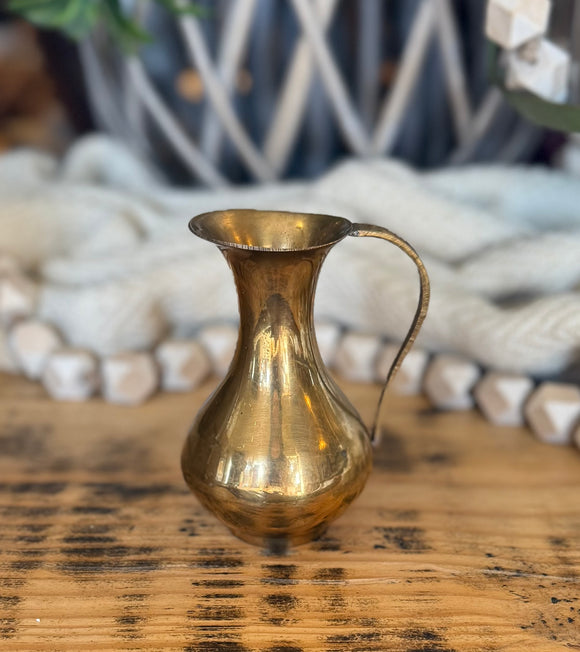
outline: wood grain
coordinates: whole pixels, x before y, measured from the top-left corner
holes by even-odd
[[[50,402],[39,386],[18,378],[1,376],[0,385],[0,650],[168,650],[231,652],[368,651],[430,652],[580,649],[580,457],[573,449],[543,446],[522,429],[493,428],[476,413],[446,414],[431,411],[421,398],[391,397],[381,447],[376,452],[375,468],[365,492],[323,538],[282,557],[271,557],[233,538],[186,490],[179,468],[179,452],[188,425],[212,383],[192,394],[159,396],[141,408],[115,407],[96,400],[81,405]],[[365,418],[370,419],[376,396],[374,387],[345,387]]]

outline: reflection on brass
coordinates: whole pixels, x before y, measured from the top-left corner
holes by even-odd
[[[240,328],[237,346],[228,374],[197,415],[182,451],[182,468],[186,482],[202,503],[219,517],[235,535],[251,543],[278,550],[319,537],[331,520],[335,519],[362,490],[371,469],[371,437],[359,415],[329,375],[321,359],[315,337],[313,321],[314,294],[320,268],[331,247],[349,235],[378,237],[392,242],[410,256],[418,267],[422,292],[414,321],[388,376],[389,382],[412,344],[426,314],[429,295],[429,279],[417,254],[407,243],[385,229],[332,216],[249,210],[232,210],[199,215],[190,222],[191,232],[218,245],[233,272],[239,298]],[[384,386],[371,433],[376,431]]]

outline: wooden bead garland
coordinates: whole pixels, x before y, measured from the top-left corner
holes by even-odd
[[[9,344],[16,360],[26,376],[32,379],[39,379],[52,352],[63,345],[60,336],[51,325],[36,319],[30,319],[16,323],[9,333]]]
[[[5,273],[0,273],[0,325],[7,327],[19,320],[33,315],[36,307],[37,289],[33,283],[25,276],[21,273],[9,271]]]
[[[315,324],[316,337],[321,357],[327,367],[333,367],[339,342],[342,336],[342,330],[338,324],[328,321],[317,321]]]
[[[340,339],[334,358],[334,366],[339,375],[347,380],[354,382],[375,382],[375,364],[381,345],[381,340],[376,335],[348,332]]]
[[[94,395],[100,384],[99,377],[98,362],[93,354],[86,350],[64,347],[54,351],[48,358],[42,374],[42,382],[49,395],[56,400],[69,401],[82,401],[87,400]]]
[[[551,0],[488,0],[486,16],[486,37],[507,49],[514,49],[533,39],[543,35],[547,30],[551,4]]]
[[[541,39],[531,53],[516,51],[509,53],[507,72],[505,83],[507,88],[517,90],[524,89],[544,99],[554,102],[565,102],[568,92],[568,81],[570,66],[570,56],[566,51],[547,40]]]
[[[160,344],[156,350],[155,356],[161,372],[161,386],[164,391],[177,392],[184,392],[193,390],[211,374],[212,366],[208,353],[200,343],[194,340],[184,340],[170,339]]]
[[[123,405],[132,406],[141,404],[154,394],[158,386],[159,376],[156,364],[151,354],[142,352],[128,352],[106,357],[102,363],[102,389],[104,398],[109,402]]]
[[[36,296],[34,284],[23,274],[14,258],[0,253],[0,372],[23,373],[31,378],[41,379],[50,396],[56,400],[87,400],[100,389],[105,401],[125,405],[138,405],[152,396],[160,386],[166,391],[192,391],[212,373],[222,377],[227,371],[237,343],[237,327],[232,324],[209,325],[201,329],[195,339],[168,339],[161,343],[153,354],[145,352],[126,352],[104,358],[100,364],[92,352],[64,346],[61,337],[51,325],[33,318]],[[423,392],[436,407],[446,410],[465,410],[477,405],[487,419],[496,425],[517,426],[526,422],[538,439],[546,443],[561,444],[575,443],[580,449],[580,388],[574,384],[546,382],[534,390],[533,379],[521,375],[490,371],[481,378],[482,372],[478,365],[460,356],[445,354],[431,356],[426,352],[414,347],[408,355],[393,382],[392,391],[409,396]],[[344,378],[361,382],[383,382],[400,344],[384,342],[379,336],[352,332],[344,333],[340,325],[322,321],[316,327],[320,351],[328,366],[333,368]]]
[[[536,437],[544,442],[554,444],[569,444],[572,440],[572,433],[575,425],[580,417],[580,388],[575,386],[562,383],[545,382],[541,384],[528,401],[524,409],[525,415]]]
[[[421,393],[421,389],[425,372],[429,359],[428,353],[415,347],[409,351],[396,375],[392,381],[389,390],[399,395],[416,395]],[[384,382],[398,352],[401,346],[397,344],[386,344],[379,353],[376,365],[376,378],[377,382]]]
[[[524,375],[495,372],[489,372],[476,386],[474,390],[474,397],[477,405],[487,419],[495,425],[512,426],[520,426],[524,424],[523,407],[534,386],[533,381]]]
[[[506,51],[506,71],[505,84],[508,89],[517,90],[525,90],[548,101],[559,103],[566,101],[568,93],[571,58],[569,53],[545,37],[548,27],[549,17],[552,6],[551,0],[488,0],[485,29],[487,37]]]
[[[208,352],[214,371],[219,378],[223,378],[226,374],[231,363],[237,342],[238,336],[238,328],[232,324],[225,323],[221,324],[212,325],[202,328],[198,334],[198,339]]]
[[[474,363],[459,356],[453,355],[438,355],[432,363],[426,373],[423,388],[431,402],[437,407],[444,410],[467,410],[473,408],[474,400],[471,392],[481,373],[479,367]]]

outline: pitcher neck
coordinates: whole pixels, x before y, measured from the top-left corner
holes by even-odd
[[[316,286],[322,264],[328,252],[329,246],[313,250],[294,252],[277,252],[251,251],[239,249],[221,249],[234,274],[238,294],[240,317],[240,331],[242,338],[246,332],[250,337],[257,328],[264,326],[264,322],[269,322],[272,328],[284,324],[299,333],[313,330],[313,309]]]

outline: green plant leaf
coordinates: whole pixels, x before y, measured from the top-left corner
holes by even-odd
[[[8,8],[32,23],[41,27],[58,30],[77,40],[87,36],[100,20],[121,47],[128,53],[133,53],[138,46],[152,41],[151,35],[141,27],[139,23],[124,11],[120,0],[9,0]],[[173,14],[180,15],[186,14],[205,15],[205,10],[194,2],[183,2],[179,0],[153,0]]]
[[[101,0],[104,18],[108,27],[123,49],[129,52],[133,52],[137,46],[153,41],[151,35],[140,27],[138,23],[130,18],[124,13],[120,4],[119,0]]]
[[[508,103],[512,106],[523,116],[530,121],[541,126],[558,131],[571,132],[580,132],[580,107],[576,105],[564,104],[557,104],[543,99],[530,93],[521,91],[509,91],[502,87],[502,91]]]
[[[79,38],[89,32],[96,23],[99,8],[98,3],[93,0],[80,1],[76,0],[11,0],[8,5],[9,9],[19,14],[33,24],[46,28],[59,29],[74,38]]]
[[[208,13],[207,9],[193,3],[187,2],[183,2],[180,0],[156,0],[162,5],[171,13],[178,15],[184,15],[186,14],[200,16],[204,16]]]
[[[501,79],[499,61],[500,51],[498,46],[494,43],[488,40],[486,50],[486,71],[489,82],[495,85],[499,84]]]

